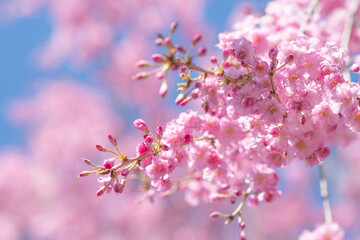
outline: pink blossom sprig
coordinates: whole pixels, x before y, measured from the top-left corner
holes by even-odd
[[[97,170],[91,171],[84,171],[80,173],[79,177],[83,177],[95,173],[98,175],[108,175],[108,177],[101,177],[97,180],[104,185],[97,190],[97,196],[101,196],[105,191],[109,192],[114,188],[114,192],[118,194],[123,192],[126,182],[127,177],[134,168],[141,165],[143,160],[153,156],[157,156],[159,153],[168,149],[166,145],[162,144],[161,140],[162,134],[162,128],[160,125],[157,129],[157,137],[154,136],[149,130],[144,120],[138,118],[134,123],[135,128],[146,133],[145,137],[145,141],[140,143],[137,147],[137,156],[132,158],[128,158],[127,155],[123,155],[119,150],[116,138],[111,134],[107,135],[111,144],[115,147],[116,151],[113,151],[101,145],[96,144],[97,151],[113,153],[115,157],[104,160],[103,166],[96,165],[88,159],[83,159],[86,164],[95,168]],[[116,161],[121,161],[116,165],[115,166]]]

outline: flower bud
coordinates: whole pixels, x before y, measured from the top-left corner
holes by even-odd
[[[294,55],[290,54],[289,57],[288,55],[285,61],[287,63],[289,63],[293,61],[294,59]]]
[[[82,177],[87,176],[93,172],[86,171],[84,171],[80,173],[78,177]]]
[[[136,62],[135,65],[137,67],[149,67],[151,65],[150,62],[144,60],[140,60]]]
[[[154,62],[161,63],[164,61],[164,57],[160,54],[153,54],[152,57],[152,59]]]
[[[220,216],[220,212],[216,211],[214,213],[213,211],[210,215],[211,218],[215,218]]]
[[[92,165],[92,162],[88,159],[83,158],[81,159],[85,161],[84,162],[88,165]]]
[[[150,73],[148,72],[139,72],[141,73],[137,73],[135,76],[131,77],[136,80],[141,80],[146,78],[150,76]]]
[[[150,131],[149,130],[144,120],[140,119],[138,119],[133,122],[133,123],[136,129],[146,132],[146,133]]]
[[[269,53],[269,57],[270,59],[275,60],[277,57],[279,51],[278,51],[277,47],[270,49]]]
[[[108,138],[110,142],[113,146],[117,146],[117,141],[115,137],[111,134],[110,135],[109,133]]]
[[[176,48],[178,51],[185,54],[186,52],[186,51],[182,46],[178,45],[177,44]]]
[[[162,46],[163,44],[163,40],[161,38],[157,38],[156,40],[155,38],[155,44],[159,46]]]
[[[95,144],[95,145],[97,149],[98,150],[102,152],[106,152],[109,150],[104,147],[98,144]]]
[[[145,143],[149,145],[152,144],[153,140],[154,139],[150,136],[147,136],[145,139]]]
[[[104,160],[104,164],[103,164],[106,169],[110,169],[114,166],[115,162],[115,159],[106,159],[108,160]]]
[[[162,145],[162,150],[164,151],[168,151],[169,149],[170,148],[166,145]]]
[[[122,193],[124,189],[124,185],[119,184],[121,183],[118,183],[114,184],[114,192],[118,194],[121,194]]]
[[[121,170],[121,175],[123,176],[127,176],[129,173],[130,172],[128,168],[125,168]]]
[[[99,189],[98,190],[96,193],[98,197],[102,195],[103,195],[104,191],[105,193],[106,187],[104,186]]]
[[[197,53],[198,56],[202,56],[206,55],[207,51],[206,48],[200,48]]]
[[[170,28],[171,32],[174,32],[178,26],[178,23],[174,22],[170,24]]]
[[[168,86],[166,78],[165,81],[164,79],[159,90],[159,94],[161,97],[165,97],[168,91]]]
[[[198,44],[201,40],[202,39],[202,35],[200,34],[195,34],[193,38],[193,42],[192,43],[194,46]]]
[[[175,104],[178,105],[185,99],[185,95],[181,93],[181,94],[178,95],[175,101]]]
[[[214,56],[213,55],[210,59],[211,63],[216,64],[218,61],[218,59]]]
[[[160,126],[158,126],[156,130],[157,138],[161,138],[163,134],[163,128]]]

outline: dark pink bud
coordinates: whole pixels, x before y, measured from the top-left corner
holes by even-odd
[[[158,126],[156,130],[157,137],[160,138],[162,137],[163,133],[163,128],[160,126]]]
[[[276,59],[279,51],[278,51],[277,47],[270,49],[269,54],[269,58],[273,60]]]
[[[185,99],[185,95],[181,93],[181,94],[178,95],[175,101],[175,104],[178,105]]]
[[[137,73],[134,77],[133,75],[133,79],[137,80],[141,80],[146,78],[150,76],[150,73],[148,72],[139,72],[141,73]]]
[[[139,156],[143,156],[150,153],[150,149],[146,143],[143,142],[141,143],[137,146],[137,152]]]
[[[212,212],[210,215],[210,217],[215,218],[220,216],[220,212],[215,211],[216,212]]]
[[[201,40],[202,39],[202,35],[198,34],[195,34],[193,38],[193,45],[197,45]]]
[[[123,176],[127,176],[129,173],[129,169],[125,168],[126,169],[122,169],[121,174]]]
[[[197,53],[198,56],[202,56],[206,55],[207,51],[206,48],[200,48]]]
[[[87,176],[93,172],[86,171],[84,171],[80,173],[78,177],[82,177]]]
[[[224,68],[230,68],[231,66],[232,65],[228,62],[225,62],[224,64]]]
[[[121,183],[116,183],[114,186],[114,192],[120,194],[123,192],[124,188],[125,185],[119,184]]]
[[[88,165],[92,165],[92,162],[88,159],[83,158],[81,159],[85,161],[84,162]]]
[[[161,38],[157,38],[155,41],[155,44],[159,46],[162,46],[163,44],[163,40]]]
[[[136,129],[146,132],[149,132],[148,128],[144,120],[140,119],[138,119],[133,122],[133,123]]]
[[[164,61],[164,57],[160,54],[153,54],[152,57],[152,59],[154,62],[161,63]]]
[[[192,135],[188,134],[186,134],[183,139],[183,144],[186,144],[184,145],[191,143],[193,139]]]
[[[170,148],[166,145],[162,145],[162,150],[164,151],[168,151],[169,149]]]
[[[287,57],[285,61],[287,63],[289,63],[293,61],[294,60],[294,56],[292,54],[288,56]]]
[[[150,136],[148,136],[147,138],[146,136],[145,143],[149,145],[152,144],[153,140],[154,139]]]
[[[185,100],[181,102],[180,105],[181,106],[183,107],[187,105],[192,99],[192,97],[190,96],[188,97],[185,99],[183,99]]]
[[[110,169],[114,166],[115,160],[116,159],[106,159],[108,160],[104,160],[104,164],[103,164],[106,169]]]
[[[240,222],[240,224],[239,224],[242,229],[246,228],[245,227],[245,222]]]
[[[174,32],[176,29],[178,25],[178,23],[174,22],[170,24],[170,28],[171,32]]]
[[[233,205],[236,201],[236,198],[235,197],[231,197],[230,200],[230,201]]]
[[[104,186],[99,189],[98,190],[96,193],[96,194],[98,197],[102,195],[103,195],[104,191],[105,193],[106,187]]]
[[[176,48],[178,51],[185,54],[186,52],[186,51],[182,46],[178,45],[177,44]]]
[[[102,152],[107,152],[107,149],[102,146],[98,144],[95,145],[97,149],[98,150]]]
[[[137,67],[149,67],[151,65],[148,61],[142,60],[140,60],[136,62],[135,65]]]
[[[218,61],[218,59],[214,56],[213,55],[210,59],[211,63],[216,64]]]
[[[359,72],[360,70],[360,66],[358,64],[354,64],[351,66],[351,70],[354,72]]]
[[[117,141],[115,137],[111,134],[109,134],[108,137],[109,141],[111,142],[113,146],[117,146]]]

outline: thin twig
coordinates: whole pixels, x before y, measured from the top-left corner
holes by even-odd
[[[313,14],[319,2],[319,0],[312,0],[310,4],[308,6],[305,12],[305,14],[306,14],[301,23],[300,28],[300,34],[305,35],[305,31],[307,26],[307,24],[310,18]]]
[[[350,17],[346,23],[345,24],[341,40],[341,48],[346,49],[344,50],[349,50],[349,44],[353,27],[355,23],[356,19],[356,14],[358,10],[360,1],[358,0],[353,0],[350,5]],[[343,76],[346,81],[351,81],[350,72],[344,72]]]
[[[327,223],[331,223],[332,221],[332,213],[329,199],[328,192],[326,176],[325,172],[325,167],[324,162],[320,162],[319,166],[320,180],[320,192],[322,199],[324,214],[326,224]]]

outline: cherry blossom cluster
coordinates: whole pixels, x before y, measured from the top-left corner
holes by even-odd
[[[186,200],[193,205],[198,205],[200,201],[210,202],[227,199],[232,203],[241,202],[232,214],[213,212],[210,217],[225,217],[225,225],[237,217],[241,230],[241,239],[245,239],[242,209],[246,201],[249,206],[257,206],[261,201],[270,202],[281,195],[277,185],[280,179],[275,169],[289,165],[293,161],[300,160],[310,167],[320,164],[330,155],[330,146],[340,146],[351,141],[360,129],[360,86],[347,77],[350,71],[359,72],[358,65],[349,66],[350,58],[348,49],[341,48],[335,43],[327,42],[328,38],[320,39],[306,35],[301,22],[295,25],[297,33],[290,38],[270,38],[271,34],[258,33],[247,38],[245,31],[220,34],[220,42],[218,46],[222,51],[222,59],[209,57],[213,67],[208,69],[198,66],[195,62],[196,58],[206,54],[206,49],[198,46],[202,38],[200,34],[195,35],[188,50],[184,47],[174,43],[173,36],[178,24],[172,24],[169,38],[159,34],[154,43],[165,49],[165,53],[152,54],[152,62],[142,60],[136,63],[137,67],[144,68],[153,67],[134,75],[135,80],[145,79],[153,75],[162,82],[159,93],[163,97],[168,93],[168,75],[172,72],[177,72],[182,81],[178,84],[178,95],[174,104],[185,106],[196,100],[200,107],[197,111],[187,110],[181,113],[178,118],[168,122],[164,130],[159,126],[155,135],[151,134],[145,122],[139,119],[134,122],[135,127],[145,133],[144,140],[137,147],[137,156],[129,159],[118,151],[113,159],[105,161],[103,167],[87,162],[98,170],[91,172],[83,172],[80,176],[92,173],[110,175],[98,180],[105,185],[98,190],[98,196],[113,187],[115,192],[122,192],[126,177],[132,169],[136,170],[136,174],[144,176],[148,180],[142,180],[148,192],[152,188],[161,192],[162,196],[167,196],[180,189],[186,192]],[[324,239],[328,236],[338,239],[343,239],[343,232],[336,223],[327,223],[320,226],[312,233],[304,232],[299,239]],[[261,25],[251,25],[254,32],[263,28],[271,29],[271,26]],[[121,191],[115,190],[119,175],[125,176],[120,182]],[[102,146],[96,145],[100,151],[112,152]],[[117,149],[115,138],[108,136]],[[119,165],[114,165],[116,158],[121,161]],[[320,14],[329,14],[330,10]],[[175,178],[182,174],[182,178]]]

